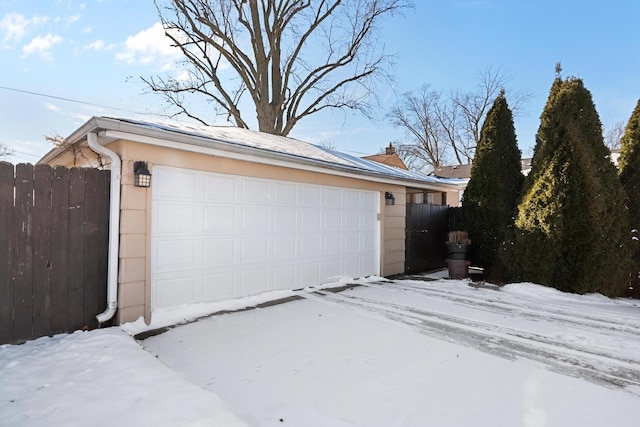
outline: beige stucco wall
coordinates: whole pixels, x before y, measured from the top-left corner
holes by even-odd
[[[151,308],[151,240],[150,236],[151,216],[151,189],[137,188],[133,186],[133,162],[140,160],[146,161],[152,174],[154,166],[161,165],[193,169],[211,172],[231,174],[287,181],[292,181],[375,191],[380,193],[381,209],[381,274],[385,276],[404,273],[405,209],[405,187],[282,167],[223,158],[132,142],[118,141],[107,146],[119,154],[123,161],[121,208],[119,291],[117,322],[122,323],[135,320],[142,315],[149,321]],[[392,206],[385,205],[384,192],[389,191],[394,194],[396,204]]]

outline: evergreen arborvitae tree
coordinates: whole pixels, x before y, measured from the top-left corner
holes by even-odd
[[[640,237],[640,100],[639,100],[630,118],[621,141],[621,153],[619,161],[619,177],[627,196],[626,203],[631,230],[634,241],[633,256],[635,273],[640,272],[640,244],[637,239]]]
[[[483,266],[488,277],[493,280],[501,280],[503,270],[497,255],[500,245],[504,242],[508,229],[513,223],[513,218],[522,187],[523,177],[521,170],[521,153],[517,145],[512,113],[502,91],[488,112],[482,128],[471,171],[471,176],[464,194],[462,205],[463,223],[474,246],[474,261]]]
[[[601,124],[590,94],[580,79],[572,78],[564,81],[559,76],[553,84],[548,101],[542,114],[531,171],[525,183],[516,221],[514,273],[521,279],[555,287],[561,290],[578,293],[597,292],[611,296],[618,295],[625,290],[628,281],[629,249],[629,226],[624,204],[624,191],[618,179],[615,167],[609,159],[609,152],[604,143]]]

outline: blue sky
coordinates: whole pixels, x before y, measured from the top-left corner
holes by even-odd
[[[403,131],[392,126],[384,117],[400,94],[427,84],[446,93],[455,90],[470,91],[477,85],[479,72],[488,68],[499,69],[511,78],[508,88],[530,92],[532,96],[523,115],[516,117],[515,124],[520,147],[526,155],[531,153],[540,116],[554,77],[554,65],[561,60],[564,76],[579,76],[590,90],[604,126],[628,119],[640,95],[640,0],[595,0],[415,0],[415,9],[382,23],[380,36],[385,45],[385,51],[397,55],[392,72],[397,79],[392,87],[380,88],[382,104],[373,121],[351,112],[326,113],[300,122],[290,136],[316,143],[330,143],[340,150],[359,155],[374,154],[391,141],[405,140]],[[157,95],[147,94],[138,76],[150,76],[173,67],[177,57],[162,36],[152,0],[0,0],[0,143],[15,150],[12,162],[34,162],[51,148],[43,136],[57,134],[66,137],[93,115],[142,118],[162,112],[162,101]]]

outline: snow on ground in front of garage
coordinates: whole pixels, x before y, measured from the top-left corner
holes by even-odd
[[[182,374],[173,371],[140,347],[131,337],[117,327],[87,332],[78,332],[37,339],[21,345],[0,345],[0,425],[5,426],[231,426],[247,425],[230,412],[220,398],[185,380]]]
[[[213,312],[254,306],[267,300],[296,295],[302,299],[279,305],[204,318],[137,343],[118,328],[41,338],[22,345],[0,345],[0,413],[4,424],[22,426],[59,425],[173,425],[332,426],[566,426],[640,426],[640,300],[608,299],[598,295],[575,296],[532,284],[514,284],[502,288],[473,286],[471,282],[440,279],[432,282],[371,278],[357,281],[362,286],[335,294],[321,287],[217,303],[207,308],[188,306],[165,316],[164,323],[172,318],[182,322]],[[150,328],[139,321],[125,326],[131,334]],[[343,286],[348,282],[341,280],[331,286]]]

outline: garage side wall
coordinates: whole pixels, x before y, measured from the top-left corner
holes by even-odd
[[[404,187],[399,187],[391,191],[395,198],[395,205],[385,205],[383,209],[384,214],[382,232],[383,237],[382,248],[382,263],[382,276],[389,276],[404,273],[405,257],[405,241],[406,235],[405,231],[406,221],[406,193]]]

